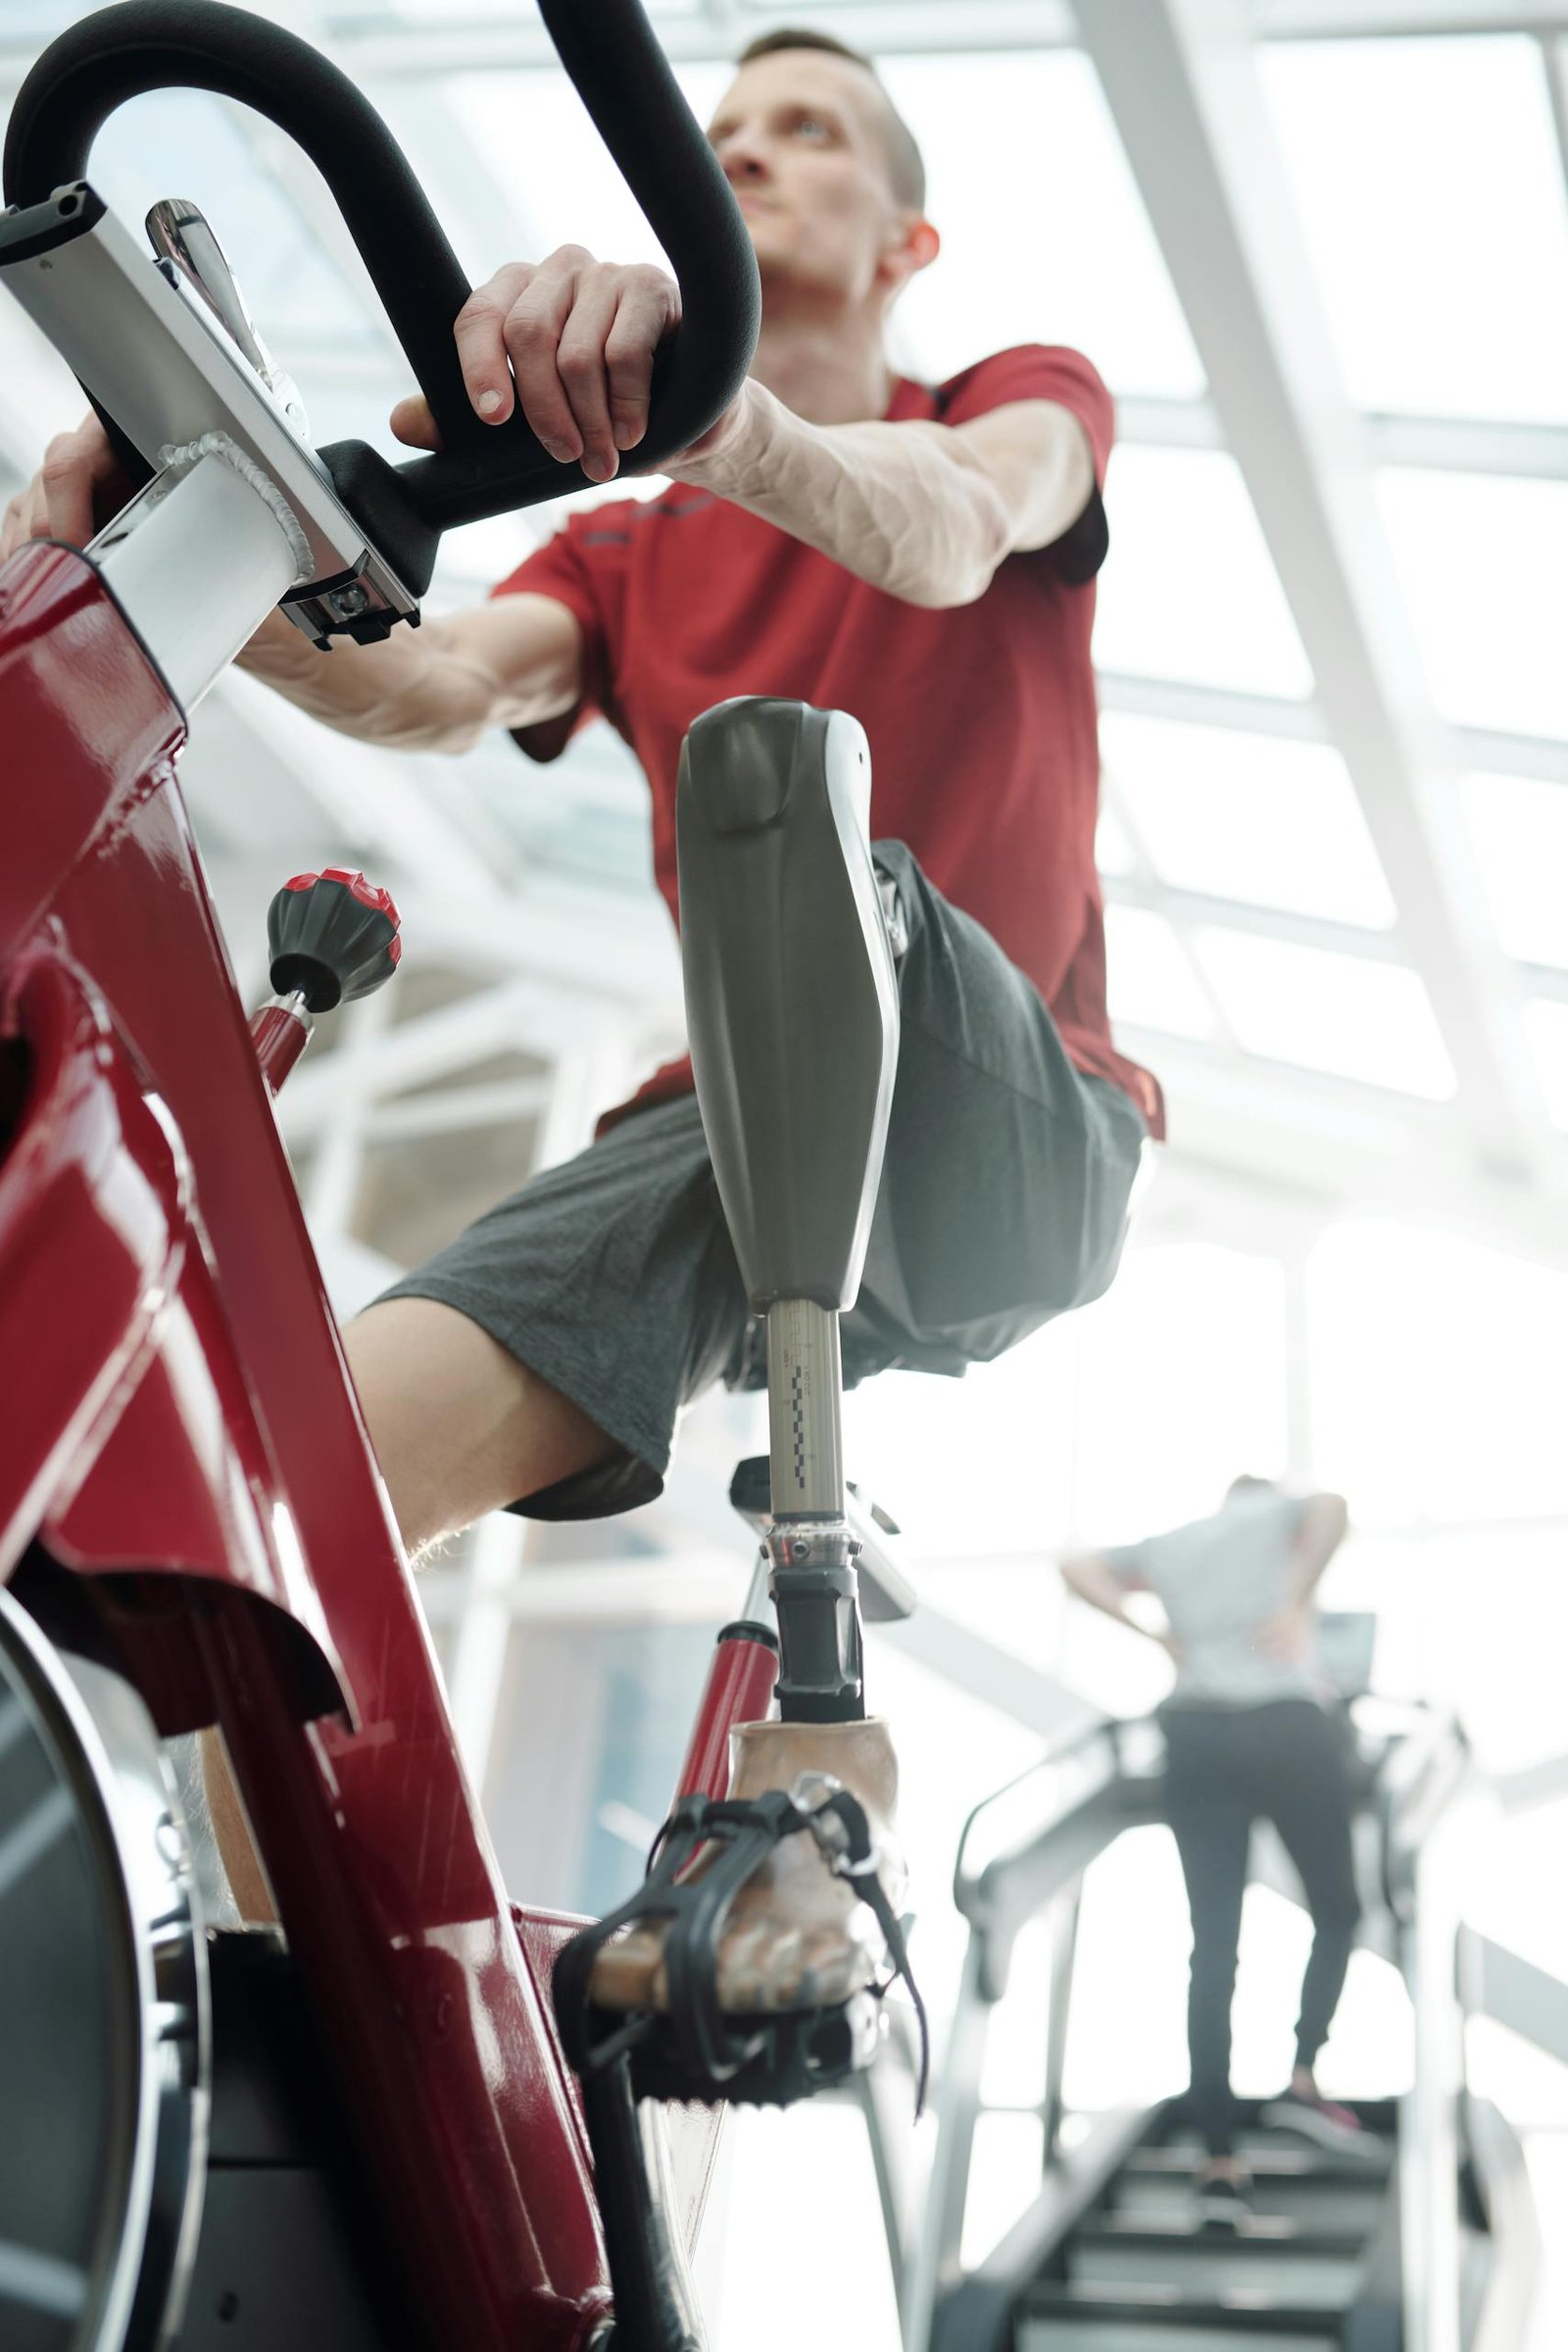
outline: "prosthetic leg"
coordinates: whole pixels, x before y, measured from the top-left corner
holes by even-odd
[[[868,2064],[878,2042],[880,1993],[906,1967],[898,1917],[903,1873],[889,1846],[895,1773],[884,1726],[865,1714],[858,1563],[868,1535],[881,1568],[885,1548],[867,1511],[846,1488],[842,1454],[839,1316],[856,1298],[882,1164],[899,1045],[895,941],[869,852],[870,762],[864,733],[851,716],[782,700],[747,697],[718,706],[694,724],[683,749],[677,814],[685,995],[697,1092],[714,1173],[749,1300],[767,1325],[770,1459],[741,1466],[732,1497],[761,1535],[779,1635],[778,1720],[740,1728],[727,1796],[683,1798],[663,1828],[639,1893],[565,1948],[554,1975],[558,2018],[593,2113],[617,2067],[631,2096],[787,2104]],[[878,1614],[904,1614],[909,1599],[891,1564],[875,1580]]]

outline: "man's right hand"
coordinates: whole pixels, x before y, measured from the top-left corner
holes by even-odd
[[[51,539],[80,549],[128,502],[135,489],[115,456],[97,415],[90,413],[74,431],[59,434],[48,444],[41,466],[27,486],[9,502],[0,520],[0,563],[32,539]]]

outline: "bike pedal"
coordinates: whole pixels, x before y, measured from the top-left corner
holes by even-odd
[[[837,2005],[808,2012],[726,2013],[725,2024],[732,2038],[751,2050],[744,2062],[721,2079],[700,2075],[684,2054],[666,2018],[647,2012],[645,2029],[629,2052],[632,2086],[637,2099],[674,2100],[710,2106],[723,2105],[787,2107],[838,2084],[872,2065],[886,2033],[880,2000],[867,1989]],[[627,2021],[603,2012],[595,2016],[607,2034]]]

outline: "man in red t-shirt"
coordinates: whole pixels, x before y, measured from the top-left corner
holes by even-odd
[[[1112,409],[1100,377],[1076,352],[1032,346],[999,353],[935,389],[897,376],[883,351],[888,310],[937,252],[917,148],[867,61],[827,37],[793,31],[754,43],[710,130],[753,236],[763,287],[762,325],[752,376],[716,426],[675,464],[664,495],[578,512],[481,607],[323,661],[276,614],[246,650],[245,664],[331,725],[384,744],[459,752],[501,723],[532,758],[553,759],[584,716],[603,711],[638,754],[653,789],[656,878],[675,913],[674,785],[681,736],[705,709],[755,691],[853,711],[870,738],[877,862],[908,935],[900,969],[902,1041],[888,1150],[859,1299],[842,1329],[846,1381],[897,1363],[956,1373],[1105,1288],[1115,1268],[1139,1148],[1159,1117],[1154,1083],[1114,1052],[1105,1016],[1102,919],[1093,854],[1099,762],[1090,644]],[[602,1515],[659,1494],[679,1409],[713,1379],[760,1386],[763,1367],[715,1192],[685,1062],[662,1071],[576,1160],[537,1179],[366,1311],[346,1333],[348,1356],[405,1539],[416,1557],[484,1512],[505,1506],[547,1517]],[[643,435],[654,352],[678,318],[678,289],[658,270],[612,267],[568,246],[540,264],[507,267],[466,304],[455,330],[475,413],[501,424],[517,399],[546,447],[606,482]],[[739,2008],[832,1998],[870,1973],[848,1892],[795,1838],[738,1918],[720,1969],[721,1998]],[[753,1726],[740,1772],[747,1794],[789,1784],[805,1765],[839,1772],[887,1837],[895,1772],[884,1726]],[[100,428],[89,418],[6,514],[0,554],[31,532],[81,544],[120,490]],[[430,413],[411,399],[393,416],[404,440],[433,445]],[[622,1971],[618,1997],[648,1993],[658,1957]]]

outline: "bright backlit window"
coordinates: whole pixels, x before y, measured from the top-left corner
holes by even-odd
[[[1202,370],[1091,65],[1080,54],[1034,52],[886,58],[879,71],[926,156],[929,213],[944,237],[943,257],[907,289],[894,315],[894,339],[913,372],[939,379],[985,353],[1018,342],[1065,343],[1082,349],[1116,390],[1180,398],[1202,391]]]
[[[1105,909],[1108,1006],[1113,1020],[1192,1039],[1207,1039],[1214,1030],[1213,1010],[1173,927],[1161,916],[1142,908],[1113,904]]]
[[[1470,773],[1461,780],[1462,803],[1476,856],[1502,945],[1507,952],[1525,961],[1568,967],[1568,791],[1560,784],[1505,775]]]
[[[1568,1453],[1560,1437],[1568,1415],[1568,1353],[1561,1345],[1568,1305],[1568,1276],[1457,1238],[1385,1219],[1345,1220],[1329,1231],[1308,1261],[1308,1283],[1318,1470],[1326,1484],[1349,1497],[1353,1519],[1388,1523],[1527,1517],[1568,1510]]]
[[[1235,459],[1223,452],[1167,450],[1124,444],[1112,461],[1106,491],[1112,552],[1101,581],[1095,652],[1100,667],[1289,698],[1303,698],[1312,691],[1310,669]]]
[[[1354,400],[1373,410],[1568,421],[1568,305],[1544,293],[1568,281],[1568,211],[1540,48],[1527,38],[1319,42],[1262,50],[1263,71],[1273,121],[1295,188],[1345,374]]]
[[[1102,874],[1120,876],[1133,872],[1136,862],[1133,847],[1124,825],[1108,800],[1102,800],[1096,836],[1096,862]]]
[[[529,249],[517,258],[540,258],[566,242],[582,245],[599,258],[620,263],[664,261],[660,247],[569,82],[558,72],[541,70],[453,76],[445,85],[445,95],[479,159],[530,233]],[[700,122],[706,122],[731,77],[731,68],[717,62],[679,66],[675,75]]]
[[[1568,1004],[1553,1001],[1534,1000],[1523,1009],[1526,1032],[1535,1057],[1549,1114],[1557,1125],[1568,1128]]]
[[[93,143],[92,182],[139,239],[145,213],[160,198],[187,195],[204,210],[238,278],[258,326],[279,363],[298,374],[308,400],[309,388],[289,347],[290,337],[318,339],[338,346],[364,346],[376,338],[377,324],[276,179],[251,149],[241,111],[200,91],[177,89],[148,92],[116,111]]]
[[[1568,482],[1387,469],[1380,479],[1381,498],[1396,559],[1435,699],[1444,715],[1460,724],[1552,737],[1568,736],[1568,574],[1561,556],[1568,539]]]
[[[1416,975],[1408,969],[1288,943],[1203,928],[1194,935],[1194,948],[1239,1043],[1250,1051],[1325,1072],[1432,1098],[1451,1096],[1454,1076],[1426,995]]]
[[[1160,721],[1111,711],[1102,718],[1101,737],[1104,765],[1128,800],[1131,815],[1161,879],[1178,888],[1360,924],[1386,927],[1395,917],[1393,902],[1342,757],[1328,746]]]

